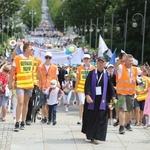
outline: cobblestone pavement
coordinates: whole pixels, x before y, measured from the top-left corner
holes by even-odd
[[[57,115],[57,125],[55,126],[51,125],[43,124],[38,120],[30,126],[26,126],[26,130],[24,131],[19,131],[19,133],[13,132],[14,125],[11,113],[7,114],[7,121],[5,122],[0,122],[0,150],[56,150],[64,150],[68,149],[73,150],[96,150],[100,149],[107,150],[128,150],[132,149],[141,150],[149,150],[150,146],[150,128],[146,129],[145,129],[141,126],[133,126],[133,130],[132,132],[126,131],[125,135],[120,135],[118,132],[118,127],[113,127],[112,125],[108,125],[108,132],[106,142],[102,142],[100,145],[96,146],[91,144],[87,142],[85,142],[85,135],[81,133],[81,125],[77,125],[78,117],[78,107],[76,106],[71,105],[69,109],[69,112],[65,112],[65,108],[64,107],[62,103],[58,108]]]
[[[13,133],[14,123],[8,122],[0,122],[0,150],[10,150],[11,146],[12,136],[13,138]]]

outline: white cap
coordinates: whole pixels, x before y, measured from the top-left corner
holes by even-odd
[[[84,54],[83,60],[85,58],[89,58],[90,60],[91,56],[88,54]]]
[[[49,56],[52,57],[52,53],[50,52],[46,52],[45,56]]]
[[[65,64],[62,66],[67,67],[68,67],[68,64]]]
[[[35,50],[33,46],[32,45],[32,49]]]
[[[65,74],[64,77],[68,77],[69,75],[70,74]]]
[[[54,80],[54,79],[50,81],[50,87],[53,88],[57,87],[57,80]]]
[[[108,64],[107,68],[112,67],[114,68],[114,65],[112,64]]]

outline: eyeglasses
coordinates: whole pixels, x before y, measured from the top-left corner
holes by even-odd
[[[51,85],[55,85],[55,83],[51,83]]]
[[[45,56],[45,59],[51,59],[53,57],[47,56]]]
[[[83,58],[89,60],[91,58]]]

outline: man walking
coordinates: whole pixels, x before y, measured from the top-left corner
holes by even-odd
[[[116,92],[118,95],[118,100],[120,99],[124,100],[123,101],[121,105],[119,105],[119,126],[120,124],[119,132],[120,134],[124,134],[125,133],[124,126],[128,131],[132,131],[132,129],[130,125],[131,118],[130,114],[133,109],[134,100],[136,91],[136,79],[137,75],[141,74],[141,70],[138,70],[138,68],[133,66],[133,56],[129,54],[126,54],[128,55],[124,55],[121,59],[119,59],[117,63],[116,61],[115,68],[117,72],[116,85]],[[126,115],[125,113],[126,111]]]
[[[32,94],[32,90],[34,86],[33,73],[33,64],[34,60],[31,56],[32,47],[29,43],[25,43],[23,47],[23,54],[22,54],[15,56],[11,69],[10,74],[10,78],[8,86],[10,90],[12,87],[13,82],[15,82],[16,88],[17,99],[18,101],[16,111],[16,118],[15,131],[19,131],[19,127],[20,125],[20,129],[24,129],[25,127],[25,121],[28,108],[28,106],[29,98],[30,98]],[[19,120],[20,122],[21,113],[22,115],[21,123],[19,126]]]

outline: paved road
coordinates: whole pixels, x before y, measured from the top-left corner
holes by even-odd
[[[133,131],[129,132],[129,131],[124,134],[126,135],[122,135],[118,134],[118,127],[114,127],[110,125],[108,127],[108,131],[107,138],[106,142],[102,142],[98,145],[94,145],[92,144],[88,141],[86,141],[84,134],[83,135],[80,131],[81,129],[81,125],[77,125],[76,123],[78,120],[78,115],[77,106],[72,106],[71,105],[70,110],[67,114],[64,110],[64,106],[61,104],[62,105],[58,107],[57,120],[58,124],[54,126],[52,125],[42,124],[38,121],[30,126],[26,126],[26,129],[17,133],[13,131],[14,124],[12,120],[11,114],[8,114],[7,120],[8,121],[4,123],[0,122],[0,150],[142,150],[149,150],[150,148],[150,128],[146,129],[142,127],[133,126]]]

